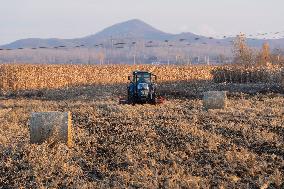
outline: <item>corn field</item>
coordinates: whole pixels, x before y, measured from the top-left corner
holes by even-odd
[[[238,66],[225,66],[223,67],[219,67],[213,70],[212,73],[214,82],[219,83],[225,82],[230,83],[263,83],[261,82],[268,83],[280,83],[280,82],[283,77],[281,72],[284,69],[279,66],[260,66],[256,67],[250,66],[252,67]]]
[[[0,188],[191,188],[284,188],[284,154],[283,93],[271,91],[275,83],[248,83],[244,84],[234,83],[213,83],[217,75],[222,76],[222,70],[228,69],[232,70],[228,75],[232,75],[245,68],[234,67],[192,66],[152,66],[140,65],[134,66],[120,65],[114,66],[50,65],[0,65],[0,86],[3,92],[23,90],[13,96],[5,95],[0,101]],[[72,112],[73,147],[69,148],[65,143],[54,143],[54,136],[42,144],[32,144],[29,126],[31,117],[34,112],[54,112],[52,111]],[[167,99],[162,105],[122,105],[117,102],[122,95],[126,95],[127,77],[134,70],[148,70],[157,75],[159,84],[159,94]],[[204,91],[229,91],[225,109],[204,110],[204,102],[200,98]],[[36,92],[42,92],[42,96],[32,95],[34,88]],[[265,75],[258,80],[251,80],[265,82]],[[267,89],[267,93],[259,92]],[[236,82],[231,79],[226,82]]]
[[[230,83],[245,83],[270,82],[279,83],[283,77],[281,74],[281,66],[259,67],[223,66],[163,66],[141,65],[132,66],[126,65],[109,65],[105,66],[83,65],[27,65],[0,65],[0,88],[2,93],[9,92],[13,92],[23,90],[29,90],[52,89],[65,88],[77,86],[97,84],[120,84],[128,82],[127,77],[134,70],[144,70],[152,72],[158,76],[158,82],[181,81],[206,80],[212,80],[217,83],[227,82]],[[284,73],[282,68],[282,75]]]
[[[37,89],[47,89],[66,88],[81,85],[104,84],[119,84],[128,82],[127,77],[133,70],[145,70],[150,71],[157,75],[159,82],[168,81],[174,81],[181,80],[179,81],[198,80],[207,80],[212,78],[210,73],[214,67],[204,66],[197,66],[193,67],[187,66],[153,66],[141,65],[134,66],[122,65],[100,66],[78,65],[0,65],[0,88],[2,92],[13,91]]]

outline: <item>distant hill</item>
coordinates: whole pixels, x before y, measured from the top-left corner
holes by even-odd
[[[125,22],[119,23],[105,29],[98,33],[94,35],[88,36],[80,40],[86,40],[84,41],[94,42],[99,41],[102,39],[107,39],[111,37],[116,38],[131,38],[136,39],[157,40],[164,40],[171,37],[173,35],[162,31],[158,30],[144,22],[140,20],[136,19],[133,20],[130,20]]]
[[[9,44],[1,46],[1,48],[12,48],[10,49],[19,48],[25,48],[42,47],[40,46],[49,47],[59,46],[61,45],[72,46],[75,44],[74,40],[59,39],[53,38],[49,39],[33,38],[27,38],[29,39],[24,39],[18,40]]]
[[[128,40],[149,40],[158,41],[173,40],[178,41],[186,38],[186,43],[192,44],[197,43],[202,43],[207,44],[213,46],[230,46],[233,38],[219,39],[211,39],[207,37],[197,35],[189,32],[185,33],[177,34],[172,34],[161,31],[146,23],[142,21],[137,19],[133,19],[128,21],[116,24],[105,29],[93,35],[90,35],[82,38],[70,39],[59,39],[55,38],[47,39],[33,38],[17,40],[17,41],[1,46],[1,48],[12,48],[10,49],[19,48],[48,47],[61,46],[59,45],[70,46],[83,45],[92,47],[96,44],[106,42],[110,42],[111,39],[119,41]],[[267,40],[270,44],[271,48],[284,48],[284,39],[270,39],[272,40]],[[257,47],[261,47],[261,46],[265,40],[259,39],[247,39],[250,46]]]

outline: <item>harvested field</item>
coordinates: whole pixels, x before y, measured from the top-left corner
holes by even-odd
[[[11,96],[3,96],[0,102],[0,188],[132,188],[272,188],[284,188],[284,98],[280,86],[268,83],[248,84],[217,84],[210,81],[211,76],[203,80],[194,79],[180,81],[184,76],[174,69],[171,77],[179,79],[161,79],[159,92],[168,99],[165,104],[156,106],[150,105],[118,105],[118,99],[126,93],[126,81],[113,83],[85,83],[81,86],[74,86],[66,88],[52,87],[43,90],[31,87]],[[74,147],[70,148],[63,144],[54,145],[48,141],[40,145],[30,144],[28,120],[31,112],[41,112],[55,111],[72,112],[73,119]],[[203,110],[202,97],[203,92],[209,90],[223,90],[228,91],[227,109],[222,110]],[[131,68],[123,74],[127,76]],[[162,78],[162,71],[157,76]]]

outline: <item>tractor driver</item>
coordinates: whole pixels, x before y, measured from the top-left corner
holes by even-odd
[[[150,83],[150,75],[148,74],[142,74],[140,75],[139,73],[138,78],[138,83]]]

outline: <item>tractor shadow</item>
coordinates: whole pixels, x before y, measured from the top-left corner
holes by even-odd
[[[29,90],[25,90],[14,92],[10,92],[3,96],[4,98],[11,99],[16,99],[21,98],[39,100],[52,100],[56,101],[67,100],[79,100],[83,101],[102,100],[111,100],[116,99],[123,95],[126,93],[127,85],[125,84],[94,84],[92,85],[83,85],[67,87],[55,89],[49,89]]]
[[[220,91],[228,91],[228,97],[237,97],[241,93],[249,95],[247,96],[252,96],[260,94],[277,93],[283,93],[283,89],[279,85],[275,84],[257,83],[259,84],[244,84],[222,83],[215,83],[211,81],[207,80],[193,80],[191,81],[180,81],[162,82],[158,83],[157,91],[158,95],[166,98],[167,99],[187,99],[191,100],[198,99],[202,99],[203,92],[215,90]],[[127,94],[127,88],[128,84],[124,83],[117,84],[101,84],[83,85],[67,87],[55,89],[24,90],[15,92],[10,92],[2,96],[2,98],[11,99],[23,98],[27,99],[48,100],[81,100],[85,101],[94,100],[116,100],[119,98],[126,98]]]

